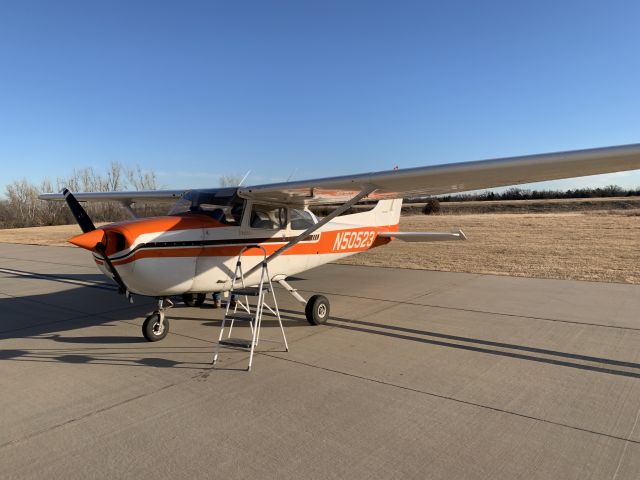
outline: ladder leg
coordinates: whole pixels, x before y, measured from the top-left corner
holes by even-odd
[[[250,371],[251,369],[255,348],[258,342],[259,326],[259,308],[256,308],[256,314],[255,325],[253,326],[252,333],[252,337],[250,353],[249,362],[248,366],[247,371]]]
[[[227,304],[222,322],[217,344],[214,353],[212,364],[215,365],[219,356],[220,346],[224,333],[227,317],[229,310],[229,301]],[[240,273],[241,277],[243,276],[242,271],[240,256],[239,256],[234,272],[231,285],[231,289],[233,290],[236,281],[238,277],[238,273]],[[228,332],[228,337],[230,337],[233,326],[233,319]]]
[[[218,358],[220,347],[220,343],[222,340],[224,332],[226,320],[226,316],[225,316],[222,321],[221,328],[215,350],[213,359],[212,364],[216,363]]]
[[[273,299],[275,312],[281,332],[286,352],[290,351],[289,350],[288,344],[280,315],[275,292],[270,280],[270,285]]]
[[[255,328],[257,332],[256,335],[256,347],[259,343],[259,339],[263,306],[263,297],[264,295],[262,289],[262,284],[259,287],[259,293],[257,301],[256,309],[255,322]]]

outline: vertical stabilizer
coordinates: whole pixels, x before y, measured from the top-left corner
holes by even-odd
[[[398,225],[402,206],[402,199],[393,199],[391,200],[380,200],[376,206],[371,212],[375,214],[375,221],[376,225]]]

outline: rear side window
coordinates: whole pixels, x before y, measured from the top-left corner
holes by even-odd
[[[310,212],[304,210],[296,209],[291,209],[291,229],[296,230],[305,230],[312,226],[316,223],[313,217]]]

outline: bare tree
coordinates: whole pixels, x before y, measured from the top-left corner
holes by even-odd
[[[64,202],[45,202],[37,198],[39,193],[59,191],[66,187],[73,192],[92,191],[98,192],[119,191],[128,189],[143,190],[153,190],[158,188],[157,176],[154,171],[143,170],[139,167],[129,168],[114,160],[103,174],[89,167],[73,171],[69,177],[57,177],[55,189],[51,180],[45,179],[38,187],[24,179],[13,182],[6,187],[7,200],[0,202],[0,228],[21,227],[69,223],[73,221]],[[98,203],[91,202],[83,205],[94,221],[114,221],[129,218],[121,206],[110,202]],[[152,205],[141,205],[136,209],[143,214],[157,214],[165,209]]]
[[[222,174],[219,179],[219,187],[235,187],[239,185],[243,178],[243,176],[238,174]]]
[[[147,170],[143,171],[138,165],[136,168],[127,169],[127,178],[130,186],[131,186],[136,190],[153,190],[158,189],[157,174],[153,171]]]
[[[26,178],[9,184],[6,189],[10,211],[14,213],[14,222],[18,222],[18,225],[23,224],[26,226],[36,225],[38,218],[38,189],[33,185],[29,183]]]

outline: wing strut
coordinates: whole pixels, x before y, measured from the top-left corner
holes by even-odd
[[[375,186],[369,185],[365,187],[357,194],[328,215],[324,217],[318,222],[284,245],[270,255],[262,262],[250,269],[244,276],[247,277],[262,267],[262,263],[268,263],[295,245],[303,240],[333,219],[341,214],[375,190],[377,190]]]

